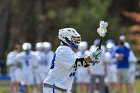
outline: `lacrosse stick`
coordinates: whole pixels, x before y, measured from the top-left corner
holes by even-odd
[[[101,20],[99,24],[99,29],[98,27],[97,32],[101,38],[100,37],[100,41],[98,49],[101,49],[101,45],[102,45],[103,38],[107,32],[107,29],[106,29],[108,25],[108,23]]]

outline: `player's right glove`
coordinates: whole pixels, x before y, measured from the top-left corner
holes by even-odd
[[[96,63],[99,63],[101,57],[102,49],[97,49],[96,51],[90,54],[90,59],[91,59],[90,63],[93,63],[94,66]]]

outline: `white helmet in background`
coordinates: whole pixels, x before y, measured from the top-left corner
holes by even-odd
[[[87,49],[88,47],[88,43],[85,41],[81,41],[79,44],[78,49],[79,51],[83,51]]]
[[[106,43],[106,50],[107,52],[111,52],[114,51],[115,47],[115,43],[113,42],[108,42],[110,43]]]
[[[42,42],[37,42],[35,46],[35,49],[39,51],[42,50],[43,46]]]
[[[73,28],[63,28],[65,29],[60,29],[59,32],[58,37],[62,42],[63,43],[67,44],[73,47],[74,48],[78,49],[78,44],[80,43],[81,39],[81,37],[79,33]]]
[[[107,42],[106,47],[109,49],[116,47],[114,46],[116,45],[112,42],[108,43]]]
[[[23,42],[22,48],[24,51],[29,50],[33,49],[32,48],[32,47],[31,43],[27,42],[25,42],[24,44]]]
[[[51,50],[52,46],[53,45],[49,42],[43,42],[43,44],[44,50],[49,51],[47,50]]]
[[[121,35],[119,38],[119,40],[124,41],[126,41],[126,36],[125,35]]]

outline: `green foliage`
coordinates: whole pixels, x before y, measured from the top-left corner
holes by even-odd
[[[90,0],[86,1],[84,0],[80,0],[79,4],[77,8],[69,7],[67,7],[64,11],[61,16],[60,16],[63,22],[63,25],[67,25],[72,26],[79,30],[81,34],[82,35],[84,40],[88,40],[90,44],[93,40],[93,39],[97,37],[96,29],[97,29],[99,25],[98,25],[100,20],[104,20],[104,19],[107,15],[107,11],[112,0],[105,0],[107,1],[99,0]],[[85,35],[85,33],[90,33],[87,35]]]
[[[111,38],[116,40],[117,41],[119,35],[126,32],[127,31],[126,26],[122,26],[121,21],[120,23],[121,17],[117,15],[121,15],[122,8],[118,7],[119,4],[123,5],[124,1],[119,0],[119,3],[118,1],[110,0],[58,0],[60,1],[54,0],[12,0],[11,9],[11,22],[9,21],[11,26],[9,29],[9,33],[10,33],[7,39],[8,41],[9,39],[10,44],[8,44],[7,49],[14,44],[14,42],[18,40],[21,43],[28,41],[32,43],[33,44],[38,41],[49,41],[53,43],[53,45],[57,45],[58,41],[57,40],[58,29],[66,27],[72,27],[76,29],[81,34],[82,40],[86,40],[89,44],[90,45],[93,43],[94,39],[99,38],[99,36],[96,31],[99,26],[100,19],[108,22],[109,24],[108,28],[108,32],[104,40]],[[58,46],[54,46],[52,47],[56,47]]]
[[[83,24],[83,22],[87,22],[92,24],[94,23],[98,23],[101,19],[105,17],[107,13],[107,11],[111,2],[111,0],[101,1],[103,0],[88,0],[91,2],[86,3],[88,2],[83,2],[86,0],[80,0],[78,8],[74,9],[76,8],[70,7],[66,8],[63,15],[64,21],[64,23],[72,23],[76,24],[75,23],[78,25],[79,24]],[[76,19],[78,20],[75,20]]]

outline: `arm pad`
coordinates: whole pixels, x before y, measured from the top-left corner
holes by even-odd
[[[77,58],[75,62],[76,67],[88,67],[90,65],[83,59],[85,58]]]

